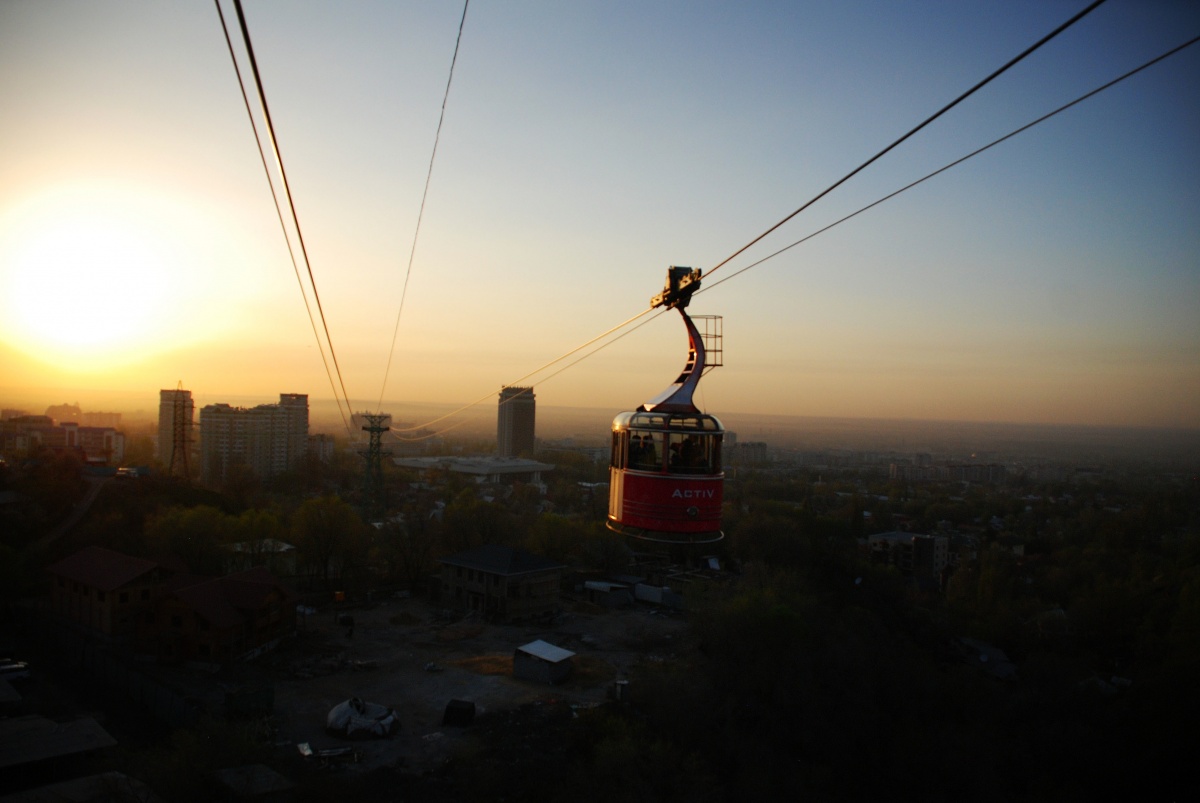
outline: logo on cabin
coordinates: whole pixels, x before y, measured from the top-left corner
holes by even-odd
[[[672,494],[672,498],[700,499],[705,498],[710,499],[715,497],[715,490],[711,489],[691,489],[685,490],[676,488]]]

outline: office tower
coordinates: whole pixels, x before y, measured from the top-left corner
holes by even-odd
[[[188,459],[190,448],[194,418],[194,404],[191,392],[180,387],[172,390],[160,390],[157,454],[159,461],[168,467],[168,473],[186,476],[190,475]]]
[[[535,395],[532,387],[507,387],[502,389],[499,399],[497,437],[498,443],[498,457],[514,457],[533,453],[535,446]]]
[[[271,477],[296,467],[307,452],[309,408],[306,394],[281,394],[279,403],[262,405],[246,409],[222,403],[204,406],[200,413],[202,475],[206,482],[220,482],[227,478],[231,468],[238,465],[247,467],[260,477]]]

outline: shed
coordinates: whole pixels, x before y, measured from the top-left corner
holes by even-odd
[[[514,677],[521,679],[550,684],[560,683],[568,678],[572,672],[575,653],[542,640],[535,640],[516,649],[514,653],[513,668]]]
[[[655,586],[640,582],[634,589],[635,598],[639,601],[660,605],[678,610],[683,608],[683,598],[667,586]]]
[[[592,603],[614,608],[631,604],[633,600],[633,595],[628,585],[613,582],[588,580],[584,584],[584,592],[588,601]]]

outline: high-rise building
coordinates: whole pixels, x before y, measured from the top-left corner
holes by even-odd
[[[499,398],[497,436],[498,444],[497,454],[501,457],[515,457],[534,453],[535,444],[535,395],[532,387],[506,387],[501,390]]]
[[[206,405],[200,412],[202,475],[206,482],[219,482],[227,477],[231,468],[238,465],[246,466],[260,477],[274,476],[297,466],[308,450],[308,398],[306,394],[281,394],[279,403],[260,405],[250,409],[221,404]]]
[[[47,408],[45,415],[51,417],[58,424],[69,422],[79,423],[82,416],[82,411],[77,401],[75,404],[65,403],[58,405],[53,405]]]
[[[283,423],[284,430],[281,434],[285,441],[285,454],[281,457],[288,468],[296,466],[308,451],[309,407],[307,394],[280,394],[279,406],[283,414]]]
[[[194,407],[191,391],[178,388],[160,390],[157,453],[158,459],[173,473],[188,474],[188,457],[193,439]]]

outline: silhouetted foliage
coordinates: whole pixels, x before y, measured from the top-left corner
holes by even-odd
[[[310,576],[319,579],[325,590],[333,590],[332,580],[362,582],[362,576],[365,571],[368,546],[366,526],[350,505],[335,495],[305,500],[292,516],[292,536]]]
[[[146,541],[151,555],[173,555],[181,558],[190,570],[197,575],[216,576],[223,574],[226,557],[225,546],[235,541],[237,536],[236,519],[209,505],[190,508],[171,508],[151,518],[146,527]]]
[[[507,507],[496,502],[479,499],[472,490],[464,490],[444,509],[443,544],[446,554],[475,548],[487,544],[515,545],[519,531],[515,517]]]

